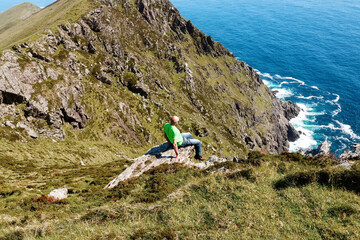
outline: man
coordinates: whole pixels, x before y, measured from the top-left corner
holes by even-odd
[[[174,150],[176,155],[175,161],[179,161],[180,158],[178,148],[187,146],[194,145],[196,153],[195,158],[196,159],[200,160],[204,160],[204,159],[201,155],[201,144],[200,140],[196,139],[194,139],[190,133],[186,133],[180,134],[180,132],[177,128],[176,126],[179,122],[179,118],[176,116],[172,116],[170,120],[170,123],[166,123],[164,126],[164,136],[167,141],[171,147],[173,147]]]

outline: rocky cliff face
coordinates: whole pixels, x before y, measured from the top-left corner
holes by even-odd
[[[43,34],[32,38],[3,51],[0,56],[0,122],[5,130],[19,122],[40,134],[55,138],[74,137],[92,139],[108,138],[123,142],[124,146],[151,145],[162,141],[161,128],[171,114],[180,115],[180,130],[193,132],[204,142],[205,150],[227,154],[242,154],[250,149],[278,153],[288,150],[288,142],[298,139],[298,134],[288,121],[299,113],[298,107],[290,102],[282,102],[263,84],[261,79],[254,69],[242,62],[235,59],[232,53],[196,28],[191,22],[184,19],[168,0],[138,0],[134,2],[127,0],[97,0],[97,8],[84,14],[82,18],[45,30]],[[24,133],[15,129],[20,136]]]

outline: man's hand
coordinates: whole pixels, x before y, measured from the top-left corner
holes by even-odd
[[[178,155],[176,156],[174,161],[176,162],[180,161],[180,156]]]

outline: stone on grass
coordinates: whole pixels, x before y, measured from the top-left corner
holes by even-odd
[[[68,189],[66,188],[59,188],[61,189],[56,189],[50,192],[50,194],[48,196],[54,197],[55,199],[60,200],[67,198]]]
[[[118,185],[120,181],[124,181],[130,178],[137,177],[149,170],[162,164],[169,164],[180,163],[186,166],[191,167],[195,167],[200,169],[204,169],[214,165],[215,163],[229,161],[226,159],[215,156],[211,156],[207,161],[203,162],[194,162],[192,157],[194,153],[194,147],[192,146],[181,148],[179,148],[180,160],[177,162],[175,162],[175,154],[173,149],[169,147],[168,143],[164,143],[164,144],[154,147],[147,152],[143,155],[133,160],[133,164],[127,168],[119,175],[115,178],[107,185],[106,184],[105,189],[110,189]]]

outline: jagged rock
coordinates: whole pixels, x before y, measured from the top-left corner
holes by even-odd
[[[340,155],[340,159],[345,160],[345,159],[352,160],[359,160],[360,158],[360,143],[355,143],[351,146],[350,150],[346,150]]]
[[[213,155],[208,158],[208,162],[217,162],[219,159],[217,156]]]
[[[16,127],[25,129],[27,133],[28,133],[30,137],[35,139],[39,137],[38,136],[36,132],[24,123],[22,122],[18,122],[20,123],[17,123]]]
[[[14,123],[13,125],[11,121],[6,121],[5,124],[5,126],[7,126],[13,129],[15,128],[15,127]]]
[[[103,72],[96,74],[96,78],[102,82],[108,84],[108,85],[112,85],[113,83],[113,81],[111,77],[105,73]]]
[[[291,119],[296,117],[300,112],[300,107],[294,103],[290,101],[282,101],[282,106],[284,110],[284,112],[286,119],[291,120]]]
[[[230,171],[230,170],[224,167],[222,167],[212,172],[212,174],[217,173],[226,173]]]
[[[40,134],[45,135],[52,138],[54,142],[55,141],[57,141],[54,139],[63,139],[65,138],[65,134],[64,130],[60,129],[54,129],[50,130],[46,129],[39,129],[38,132]]]
[[[312,149],[308,150],[305,152],[305,156],[314,156],[312,157],[319,156],[330,156],[331,152],[330,151],[330,145],[328,141],[326,139],[324,142],[319,145],[317,149]]]
[[[341,168],[349,170],[351,169],[355,162],[356,161],[348,161],[346,160],[344,161],[340,164],[339,164],[334,167]]]
[[[25,116],[33,116],[31,117],[46,119],[48,115],[48,103],[45,98],[39,95],[37,98],[38,101],[30,100],[27,104],[27,108],[24,110]]]
[[[130,178],[137,177],[149,170],[162,164],[171,164],[175,163],[175,154],[173,149],[169,149],[168,143],[164,143],[151,149],[143,155],[133,160],[133,164],[122,172],[122,173],[105,186],[105,189],[109,189],[113,188],[118,185],[119,182],[126,180]],[[179,148],[180,159],[180,163],[182,163],[186,166],[192,167],[196,167],[202,169],[208,168],[213,165],[217,162],[222,162],[227,161],[227,159],[219,158],[215,156],[211,156],[206,162],[202,162],[198,163],[194,162],[191,156],[194,152],[194,146]]]
[[[288,126],[287,137],[288,135],[288,140],[291,142],[293,142],[300,138],[300,134],[299,133],[293,126],[289,124]]]
[[[61,189],[56,189],[50,192],[49,197],[53,197],[58,200],[61,200],[67,198],[68,190],[67,188],[59,188]]]

